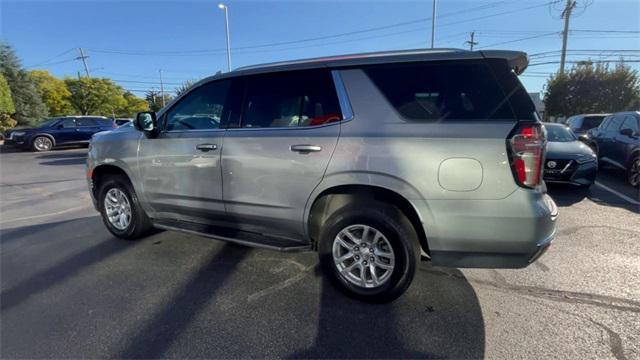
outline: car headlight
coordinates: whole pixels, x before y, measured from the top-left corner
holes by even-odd
[[[12,132],[10,136],[12,137],[23,136],[27,133],[23,131],[14,131],[16,132]]]
[[[581,164],[589,162],[596,161],[596,155],[594,154],[586,154],[585,155],[581,155],[575,159],[578,164]]]

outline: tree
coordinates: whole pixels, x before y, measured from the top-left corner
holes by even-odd
[[[176,96],[179,96],[191,88],[196,82],[197,81],[191,80],[187,80],[185,81],[175,89]]]
[[[640,81],[637,71],[631,69],[621,61],[614,69],[610,69],[606,64],[599,63],[595,65],[591,62],[584,62],[574,65],[572,69],[564,75],[558,74],[551,77],[548,82],[546,95],[544,100],[547,114],[552,116],[565,117],[576,114],[585,113],[605,113],[621,111],[630,109],[640,101]]]
[[[47,109],[36,89],[34,81],[22,67],[20,61],[11,47],[4,42],[0,42],[0,74],[2,74],[8,83],[15,108],[14,118],[19,125],[33,125],[42,120],[47,116]]]
[[[50,116],[56,116],[72,114],[75,110],[70,101],[71,93],[67,88],[65,82],[49,74],[49,72],[45,70],[35,70],[30,72],[30,75],[35,82],[36,83],[38,92],[46,105]]]
[[[15,107],[11,96],[11,92],[8,84],[6,80],[2,74],[0,74],[0,131],[4,131],[8,129],[12,128],[18,123],[11,117],[15,112]]]
[[[145,98],[148,103],[150,111],[158,112],[163,106],[162,96],[160,92],[155,90],[151,90],[146,93]],[[168,104],[172,98],[168,94],[164,94],[164,105]]]
[[[149,105],[145,99],[141,99],[130,92],[125,92],[123,96],[125,102],[125,106],[118,110],[117,113],[119,117],[128,117],[126,118],[134,117],[136,113],[149,110]]]
[[[117,112],[126,107],[127,105],[122,88],[109,79],[103,78],[89,78],[83,77],[79,79],[71,78],[65,78],[64,82],[71,94],[70,101],[77,112],[83,115],[94,115],[113,116]]]

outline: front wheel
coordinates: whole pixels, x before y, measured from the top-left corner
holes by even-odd
[[[324,225],[320,236],[319,249],[320,261],[325,273],[339,289],[348,295],[364,301],[382,303],[394,300],[407,290],[414,276],[420,253],[416,232],[402,212],[393,206],[382,203],[374,202],[344,207],[331,216]]]
[[[151,222],[140,205],[137,197],[128,179],[125,176],[117,175],[108,178],[101,182],[98,194],[99,206],[103,221],[108,230],[117,237],[130,240],[137,239],[146,235],[152,228]]]
[[[627,170],[627,180],[630,185],[634,187],[640,187],[640,154],[635,154],[631,160]]]
[[[53,146],[53,142],[49,137],[45,136],[39,136],[35,138],[34,137],[32,144],[32,148],[34,151],[41,152],[45,152],[51,150]]]

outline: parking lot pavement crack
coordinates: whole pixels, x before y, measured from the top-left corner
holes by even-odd
[[[524,295],[542,298],[549,300],[568,303],[589,305],[627,312],[640,313],[640,302],[632,300],[610,296],[578,292],[545,288],[534,286],[517,285],[509,283],[501,276],[498,278],[494,277],[494,281],[489,281],[475,278],[465,277],[461,274],[450,272],[445,269],[421,268],[421,270],[435,275],[450,276],[459,280],[469,281],[470,283],[492,288],[500,291],[513,292]]]
[[[284,289],[301,280],[308,275],[309,271],[315,268],[316,264],[306,267],[298,274],[284,280],[264,289],[252,294],[247,297],[247,302],[253,302],[260,299],[273,293]]]
[[[529,301],[532,301],[542,306],[548,307],[555,311],[558,311],[562,313],[588,321],[604,331],[608,338],[608,345],[613,356],[618,360],[628,360],[624,352],[624,347],[622,341],[622,339],[619,334],[607,326],[602,323],[597,321],[590,317],[585,315],[575,313],[571,311],[553,307],[547,304],[542,302],[529,299]]]

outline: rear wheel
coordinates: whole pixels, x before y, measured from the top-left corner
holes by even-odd
[[[146,235],[152,228],[151,222],[140,205],[137,197],[129,181],[125,176],[119,175],[115,175],[109,177],[101,182],[98,193],[99,207],[102,216],[103,222],[109,231],[117,237],[130,240],[137,239]]]
[[[640,186],[640,154],[635,154],[632,158],[628,166],[627,173],[627,180],[630,185],[636,187]]]
[[[324,225],[320,236],[319,251],[321,264],[325,273],[337,287],[348,295],[369,302],[388,302],[394,300],[405,292],[413,279],[420,254],[417,235],[411,224],[400,210],[392,206],[376,201],[344,207],[331,216]]]
[[[51,150],[53,146],[53,142],[49,137],[45,136],[39,136],[35,138],[34,138],[32,142],[32,149],[35,151],[39,152],[43,152]]]

